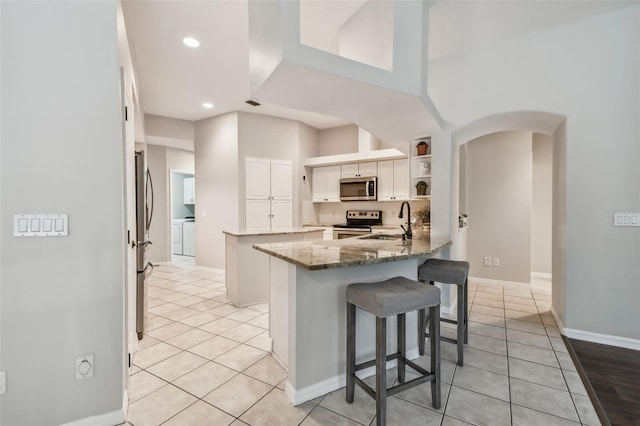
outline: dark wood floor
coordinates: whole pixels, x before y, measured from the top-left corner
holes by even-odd
[[[582,368],[583,372],[586,376],[610,424],[615,425],[626,425],[640,426],[640,351],[621,348],[572,339],[564,339],[569,342],[579,362],[578,369]],[[598,412],[598,405],[594,400],[594,406]],[[599,413],[602,422],[602,414]],[[602,424],[607,424],[604,420]]]

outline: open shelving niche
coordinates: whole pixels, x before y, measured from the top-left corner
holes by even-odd
[[[432,187],[431,182],[431,168],[432,164],[431,157],[431,136],[426,136],[413,139],[409,142],[409,153],[410,163],[409,165],[411,200],[430,200]],[[427,184],[426,195],[418,195],[416,186],[420,181],[423,181]],[[427,147],[426,154],[422,155],[418,155],[417,145],[423,141],[427,143]]]

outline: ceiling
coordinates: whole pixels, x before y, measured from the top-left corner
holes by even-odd
[[[244,102],[249,99],[249,55],[248,6],[247,0],[197,0],[161,1],[123,0],[123,10],[133,58],[136,68],[142,106],[144,113],[194,121],[233,111],[248,111],[301,121],[319,129],[334,127],[350,123],[339,117],[341,110],[339,105],[329,115],[272,105],[250,106]],[[429,13],[429,44],[430,60],[475,47],[572,21],[633,4],[638,1],[450,1],[431,2]],[[363,4],[363,0],[343,0],[346,13],[323,17],[329,25],[338,25]],[[182,43],[182,39],[188,36],[198,39],[202,44],[197,48],[189,48]],[[302,0],[314,3],[317,11],[323,10],[319,3],[335,3],[335,0]],[[212,109],[202,108],[203,101],[215,104]]]

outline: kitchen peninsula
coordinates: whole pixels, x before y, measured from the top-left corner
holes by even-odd
[[[346,286],[352,283],[381,281],[396,276],[417,280],[417,267],[426,260],[451,245],[449,237],[426,235],[405,241],[399,235],[373,234],[365,236],[340,240],[258,244],[253,248],[270,255],[269,274],[270,334],[274,356],[288,369],[286,393],[291,402],[296,405],[345,386],[346,356]],[[374,358],[375,328],[374,317],[358,310],[356,338],[358,362]],[[417,358],[417,314],[413,312],[407,315],[407,357]],[[390,318],[388,326],[390,346],[395,342],[395,318]],[[387,349],[391,352],[396,348],[391,346]]]

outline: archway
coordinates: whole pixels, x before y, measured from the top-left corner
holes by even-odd
[[[506,131],[524,131],[548,135],[551,139],[553,147],[552,174],[552,237],[551,241],[552,253],[552,313],[560,323],[564,319],[566,236],[566,135],[565,116],[551,113],[534,111],[515,111],[497,114],[481,118],[457,129],[451,133],[452,150],[451,154],[450,217],[450,232],[453,242],[452,258],[460,258],[465,257],[464,253],[459,252],[460,247],[465,247],[465,242],[458,232],[459,197],[460,183],[460,147],[473,140],[483,136]]]

